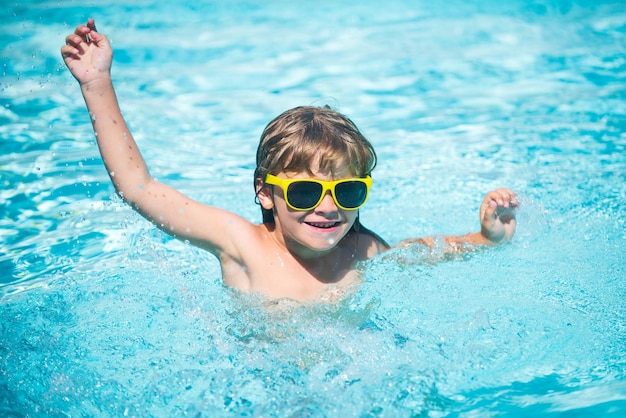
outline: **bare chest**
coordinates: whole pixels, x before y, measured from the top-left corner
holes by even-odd
[[[340,293],[357,282],[359,277],[354,265],[353,257],[347,256],[340,250],[327,256],[312,260],[300,261],[287,251],[278,249],[270,249],[256,252],[241,260],[227,258],[221,260],[223,279],[225,284],[241,290],[260,293],[273,298],[290,298],[302,300],[324,297],[334,293]]]

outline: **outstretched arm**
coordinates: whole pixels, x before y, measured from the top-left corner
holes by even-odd
[[[131,203],[136,203],[139,194],[152,180],[145,163],[121,113],[112,82],[110,74],[113,53],[107,37],[97,32],[94,20],[90,18],[87,25],[79,25],[73,34],[67,36],[65,45],[61,50],[65,63],[80,85],[81,91],[88,109],[98,145],[106,168],[117,191],[123,199]]]
[[[171,187],[162,184],[152,178],[134,139],[121,113],[114,89],[110,73],[113,53],[107,37],[97,32],[94,20],[90,18],[87,25],[80,25],[66,39],[66,43],[60,50],[67,66],[80,85],[81,91],[88,109],[100,152],[106,168],[118,194],[136,210],[164,231],[180,239],[187,239],[194,244],[215,252],[224,250],[232,254],[236,252],[231,232],[238,227],[245,229],[249,223],[241,218],[227,211],[201,204],[183,195]]]
[[[451,235],[441,237],[447,245],[449,251],[456,252],[471,247],[479,245],[496,245],[503,244],[511,240],[515,232],[516,224],[515,211],[519,204],[518,198],[512,190],[505,188],[499,188],[488,193],[483,200],[479,211],[481,226],[481,231],[462,235]],[[435,246],[436,240],[433,236],[424,238],[408,239],[400,242],[399,246],[405,246],[417,243],[431,247]]]

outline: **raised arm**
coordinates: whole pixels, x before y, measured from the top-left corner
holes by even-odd
[[[498,245],[503,244],[511,240],[514,235],[516,227],[515,211],[519,204],[518,198],[512,190],[505,188],[499,188],[488,193],[483,200],[479,210],[481,226],[481,231],[462,235],[449,235],[441,237],[447,246],[443,251],[452,252],[456,252],[482,245]],[[420,244],[434,247],[437,240],[433,237],[424,237],[426,238],[409,239],[401,241],[398,246],[405,246],[413,244]]]
[[[68,68],[79,83],[91,120],[99,149],[108,173],[118,194],[137,211],[167,233],[177,238],[190,240],[194,244],[215,252],[225,250],[234,255],[233,230],[238,227],[245,229],[251,224],[230,212],[201,204],[183,195],[171,187],[164,185],[152,178],[134,139],[121,113],[114,89],[110,73],[113,53],[107,37],[97,32],[94,20],[90,18],[87,24],[78,26],[74,33],[66,37],[66,43],[60,50]]]
[[[112,82],[110,74],[113,53],[107,38],[96,31],[94,19],[90,19],[87,24],[78,26],[74,33],[66,37],[66,44],[61,50],[65,63],[79,83],[90,117],[102,157],[106,168],[117,191],[123,199],[130,203],[139,203],[137,200],[142,191],[152,180],[146,165],[121,113]]]

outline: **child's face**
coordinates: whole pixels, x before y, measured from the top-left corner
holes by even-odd
[[[273,208],[277,230],[282,233],[287,247],[301,256],[308,258],[322,255],[332,250],[350,230],[357,218],[358,210],[345,210],[338,207],[331,194],[328,190],[317,207],[307,210],[295,210],[289,207],[285,199],[283,191],[280,187],[274,185],[272,193]],[[276,176],[282,179],[312,179],[329,181],[339,179],[330,177],[327,173],[315,172],[313,176],[305,172],[303,173],[280,173]],[[339,178],[350,178],[355,177],[348,173],[344,173]]]

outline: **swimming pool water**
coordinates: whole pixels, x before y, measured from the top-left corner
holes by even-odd
[[[0,416],[17,416],[623,416],[626,411],[626,149],[626,8],[618,1],[425,2],[419,1],[354,2],[219,1],[178,3],[154,0],[133,2],[24,1],[11,3],[0,11],[0,103]],[[100,30],[110,36],[115,52],[113,74],[124,113],[155,176],[196,199],[235,211],[257,223],[261,218],[252,196],[255,145],[265,124],[284,109],[303,104],[329,104],[351,117],[376,147],[379,157],[371,198],[361,212],[363,223],[393,243],[408,237],[474,231],[478,226],[478,206],[485,192],[502,184],[521,193],[517,238],[505,247],[453,258],[414,249],[394,250],[363,265],[364,283],[338,303],[298,304],[239,294],[222,286],[218,263],[207,254],[162,235],[117,199],[99,158],[79,89],[60,61],[59,48],[66,34],[88,17],[95,17]]]

